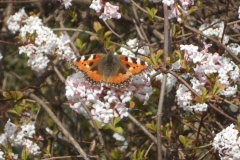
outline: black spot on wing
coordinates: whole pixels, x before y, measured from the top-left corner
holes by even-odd
[[[131,59],[133,63],[137,64],[137,59],[135,58],[129,58]]]
[[[98,65],[96,65],[90,69],[93,71],[98,71]]]
[[[126,64],[126,67],[129,69],[131,66],[128,64]]]
[[[127,71],[122,67],[120,67],[118,73],[126,74]]]
[[[78,57],[76,60],[76,62],[79,62],[81,59],[81,57]]]
[[[146,63],[144,61],[140,60],[140,64],[142,65],[146,65]]]
[[[124,56],[125,59],[123,60],[128,61],[128,57]]]
[[[93,62],[91,62],[90,61],[89,66],[91,66],[95,63]]]
[[[84,60],[88,60],[91,56],[93,56],[93,60],[96,56],[97,55],[85,55],[84,58]]]

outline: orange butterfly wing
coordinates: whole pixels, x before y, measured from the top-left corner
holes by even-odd
[[[124,67],[125,67],[126,71],[134,75],[139,74],[141,74],[145,72],[150,70],[151,68],[148,64],[148,63],[138,58],[129,57],[123,56],[119,56],[119,59]]]
[[[76,61],[73,62],[73,63],[77,68],[80,72],[81,71],[84,75],[85,80],[89,81],[90,83],[94,85],[96,82],[96,85],[100,83],[104,80],[104,76],[97,73],[97,70],[91,70],[93,67],[97,65],[100,60],[102,56],[101,54],[93,54],[89,55],[79,57]]]
[[[151,67],[144,61],[138,58],[124,56],[108,55],[100,54],[93,54],[89,55],[83,56],[74,61],[73,63],[76,69],[80,71],[84,74],[85,81],[86,80],[93,85],[99,85],[104,82],[107,86],[111,86],[116,88],[120,88],[125,87],[132,81],[132,75],[142,74],[143,73],[151,70]],[[111,73],[111,75],[107,76],[109,75],[105,73]],[[110,63],[110,64],[113,64],[109,66],[106,65]],[[107,60],[110,59],[110,61],[104,61]],[[105,71],[107,70],[111,71],[109,72]]]

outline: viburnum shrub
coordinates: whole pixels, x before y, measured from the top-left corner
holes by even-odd
[[[118,1],[106,1],[102,0],[82,1],[59,0],[57,1],[41,1],[37,2],[29,1],[17,1],[6,3],[0,2],[2,17],[0,64],[1,94],[0,101],[1,117],[0,140],[0,159],[68,159],[73,158],[86,160],[91,159],[208,159],[236,160],[240,158],[240,142],[239,138],[240,124],[239,109],[240,89],[240,54],[239,35],[240,2],[228,1],[224,2],[216,1],[164,0],[136,1],[132,0]]]

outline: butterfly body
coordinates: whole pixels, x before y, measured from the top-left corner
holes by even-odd
[[[132,76],[134,75],[141,74],[147,71],[151,71],[151,66],[149,64],[142,60],[138,58],[129,57],[120,55],[106,54],[90,54],[92,55],[88,55],[82,56],[73,61],[73,68],[74,68],[78,71],[82,72],[84,75],[84,79],[93,85],[100,85],[103,83],[107,86],[117,88],[122,88],[128,86],[129,84],[132,80]]]

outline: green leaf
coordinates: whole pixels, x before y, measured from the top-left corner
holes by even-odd
[[[143,160],[147,158],[144,158],[144,156],[145,150],[135,150],[133,156],[133,160]]]
[[[107,48],[110,44],[111,38],[112,37],[106,37],[104,42]]]
[[[103,41],[104,39],[104,27],[100,28],[97,32],[97,34],[100,40]]]
[[[217,95],[218,94],[223,90],[225,89],[225,85],[221,84],[218,82],[217,81],[214,85],[213,90],[210,92],[214,95]]]
[[[192,14],[193,13],[198,10],[198,7],[194,6],[192,7],[188,10],[188,15]]]
[[[15,109],[8,109],[7,112],[10,113],[14,114],[18,116],[22,116],[21,115],[20,113],[19,115]]]
[[[95,121],[95,123],[96,123],[98,128],[100,129],[103,128],[102,123],[98,121]],[[92,122],[93,121],[88,122],[92,125],[90,126],[94,126]]]
[[[94,36],[90,36],[90,41],[96,40],[100,40],[99,39],[97,36],[93,35]]]
[[[149,9],[147,6],[146,9],[148,13],[148,16],[152,21],[155,16],[158,10],[154,8]]]
[[[117,117],[119,118],[114,118],[113,122],[114,126],[119,122],[120,122],[121,118]]]
[[[157,128],[156,123],[155,125],[155,121],[153,121],[152,120],[151,125],[152,130],[156,132]]]
[[[110,50],[114,52],[114,51],[116,48],[116,46],[115,45],[111,45],[105,48],[108,50]]]
[[[179,134],[179,139],[181,143],[185,146],[185,145],[187,142],[186,138],[184,136],[180,135]]]
[[[93,25],[93,27],[96,33],[101,29],[103,28],[101,24],[97,21],[95,21]]]
[[[75,42],[76,42],[76,44],[77,48],[81,51],[83,51],[83,49],[86,45],[86,43],[83,43],[81,39],[77,38]]]
[[[135,102],[134,101],[130,101],[129,104],[129,108],[134,108],[135,104]]]
[[[123,130],[122,127],[116,127],[115,129],[114,127],[114,132],[116,132],[120,134],[123,134]]]
[[[116,160],[120,159],[120,151],[116,148],[115,148],[108,154],[110,155],[110,159],[112,160]]]
[[[152,121],[151,124],[149,123],[146,124],[146,127],[151,130],[155,132],[156,132],[157,127],[156,126],[155,121]]]
[[[172,131],[170,130],[168,130],[165,135],[166,137],[170,139],[172,134]]]
[[[182,143],[184,147],[188,148],[192,148],[192,141],[187,139],[187,138],[182,135],[179,135],[179,139],[181,143]]]
[[[155,53],[151,52],[150,55],[151,60],[153,63],[153,65],[157,65],[158,63],[156,58]]]
[[[21,159],[23,160],[27,160],[28,155],[29,153],[28,149],[24,147],[21,154]]]
[[[150,0],[144,0],[143,3],[143,8],[144,8],[148,5],[149,1]]]
[[[16,112],[20,117],[22,113],[22,112],[24,109],[24,107],[17,104],[13,106],[15,107],[14,108]]]
[[[51,143],[52,142],[48,141],[48,145],[46,149],[43,150],[44,154],[45,152],[44,156],[47,157],[51,157],[51,151],[50,153],[51,149],[50,151],[51,147]]]
[[[106,31],[104,34],[104,38],[105,38],[112,34],[112,31]]]
[[[240,126],[240,116],[237,117],[238,126]]]
[[[162,54],[163,56],[163,50],[161,48],[159,51],[158,49],[156,56],[156,57],[157,62]]]
[[[202,104],[209,100],[210,98],[211,100],[212,95],[211,94],[207,94],[207,89],[204,87],[201,88],[202,93],[201,97],[196,97],[195,100],[196,102]]]
[[[22,98],[23,94],[22,92],[18,91],[12,91],[8,92],[3,92],[2,94],[5,98],[10,99],[18,100]]]
[[[192,141],[187,141],[187,143],[185,145],[186,148],[192,148]]]
[[[72,18],[71,21],[72,22],[77,21],[77,16],[76,12],[71,10],[67,10],[68,15]]]

